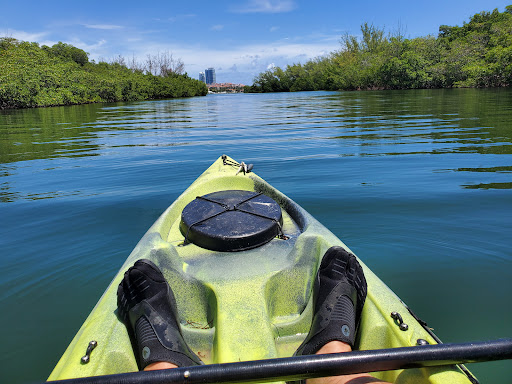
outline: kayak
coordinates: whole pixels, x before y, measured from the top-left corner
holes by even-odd
[[[312,319],[312,284],[320,262],[327,249],[333,246],[340,246],[351,252],[344,243],[296,203],[252,172],[252,167],[223,155],[208,168],[159,218],[141,239],[85,321],[49,377],[49,381],[133,372],[139,370],[126,327],[117,314],[117,288],[125,271],[140,259],[149,259],[160,268],[175,295],[184,339],[206,365],[291,357],[309,332]],[[359,258],[369,288],[361,319],[356,349],[366,351],[441,343],[435,335]],[[476,383],[474,376],[462,365],[438,366],[375,372],[374,376],[385,381],[401,383]]]

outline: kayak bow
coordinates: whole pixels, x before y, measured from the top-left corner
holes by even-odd
[[[161,216],[141,239],[76,335],[48,379],[55,380],[116,374],[137,371],[137,365],[126,328],[116,315],[116,291],[123,274],[139,258],[151,259],[161,269],[176,297],[184,337],[191,349],[207,364],[218,364],[291,357],[308,332],[312,317],[312,282],[323,254],[333,245],[349,248],[297,204],[250,171],[252,167],[223,156],[201,175]],[[360,259],[368,285],[368,295],[364,306],[356,347],[368,353],[373,350],[438,344],[438,339]],[[476,379],[463,367],[455,366],[431,367],[419,364],[410,366],[395,366],[394,370],[375,373],[376,377],[386,381],[404,383],[476,383]],[[88,353],[87,364],[81,361],[92,340],[97,341],[97,347]]]

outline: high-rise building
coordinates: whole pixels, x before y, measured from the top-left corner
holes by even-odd
[[[205,74],[204,72],[200,72],[199,75],[199,81],[206,82]]]
[[[205,70],[206,84],[215,84],[216,82],[216,78],[215,69],[213,68],[209,68]]]

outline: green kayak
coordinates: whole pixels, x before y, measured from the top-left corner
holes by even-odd
[[[251,172],[251,167],[223,155],[209,168],[165,211],[138,243],[76,335],[49,377],[54,380],[105,375],[137,371],[137,364],[125,325],[118,319],[116,291],[125,271],[138,259],[150,259],[160,268],[175,294],[184,338],[193,351],[207,364],[239,362],[292,356],[307,334],[312,320],[312,284],[322,256],[333,245],[348,247],[296,203]],[[369,291],[362,314],[356,347],[360,350],[371,350],[415,346],[419,344],[438,344],[439,340],[362,261]],[[376,372],[374,376],[387,381],[401,383],[474,383],[475,379],[462,365],[443,366]],[[81,361],[92,340],[98,344],[85,360]]]

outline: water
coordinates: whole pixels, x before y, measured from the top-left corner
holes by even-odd
[[[512,155],[512,89],[478,90],[465,89],[373,92],[211,95],[202,98],[5,111],[0,111],[0,249],[1,253],[0,292],[2,342],[0,352],[2,382],[25,383],[45,380],[72,338],[126,257],[160,213],[222,153],[255,164],[255,171],[310,212],[349,245],[446,343],[512,337]],[[494,362],[469,366],[483,383],[500,383],[512,380],[512,363]]]

